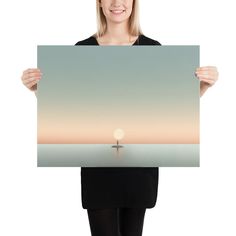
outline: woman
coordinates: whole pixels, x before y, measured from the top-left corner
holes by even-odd
[[[84,209],[87,209],[91,232],[93,236],[103,235],[116,236],[120,235],[125,236],[138,236],[142,235],[145,212],[147,208],[153,208],[156,204],[159,169],[156,167],[126,167],[122,168],[116,167],[103,168],[91,167],[81,167],[81,173],[82,195],[82,205]],[[161,45],[158,41],[149,38],[143,35],[139,25],[138,16],[138,0],[96,0],[98,29],[97,33],[86,39],[76,43],[76,45],[93,45],[97,46],[102,45]],[[218,73],[216,67],[207,66],[209,67],[201,67],[196,69],[195,74],[200,81],[200,95],[202,96],[205,91],[217,81],[218,77]],[[23,72],[22,79],[23,84],[32,91],[37,92],[37,83],[41,78],[41,73],[39,69],[28,69]]]

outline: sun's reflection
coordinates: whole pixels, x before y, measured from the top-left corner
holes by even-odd
[[[125,146],[120,145],[119,142],[121,140],[122,140],[125,134],[124,130],[123,130],[119,128],[117,129],[115,129],[113,133],[113,136],[116,140],[117,144],[112,146],[112,148],[116,148],[117,150],[117,154],[119,154],[119,148],[123,148]]]

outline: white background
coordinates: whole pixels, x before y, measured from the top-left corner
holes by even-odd
[[[0,9],[1,39],[0,50],[0,69],[1,73],[0,86],[0,155],[1,159],[0,166],[0,234],[5,236],[22,235],[39,236],[90,235],[89,224],[86,210],[82,208],[81,199],[80,176],[80,168],[36,168],[37,134],[37,101],[35,95],[24,87],[20,78],[24,69],[37,67],[37,45],[74,45],[77,41],[85,39],[96,32],[95,0],[54,0],[48,1],[24,0],[18,1],[9,0],[1,2]],[[235,87],[235,76],[234,72],[235,56],[235,18],[233,0],[197,0],[140,0],[141,25],[145,35],[158,41],[164,45],[200,45],[201,66],[213,65],[218,67],[220,75],[218,82],[201,98],[201,168],[160,168],[160,178],[157,202],[155,208],[147,209],[144,223],[143,236],[160,235],[164,236],[177,235],[185,236],[214,235],[236,235],[235,223],[236,213],[236,200],[235,182],[236,178],[235,163],[236,154],[234,145],[235,141]]]

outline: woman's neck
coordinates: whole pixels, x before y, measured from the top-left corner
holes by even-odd
[[[128,21],[126,22],[118,23],[108,22],[106,33],[101,37],[97,38],[98,39],[100,43],[107,44],[127,44],[131,43],[137,39],[137,36],[131,35],[129,32]]]

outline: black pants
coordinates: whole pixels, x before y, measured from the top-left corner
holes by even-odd
[[[146,208],[112,208],[108,209],[87,209],[90,227],[92,236],[141,236],[143,227],[144,219]]]

